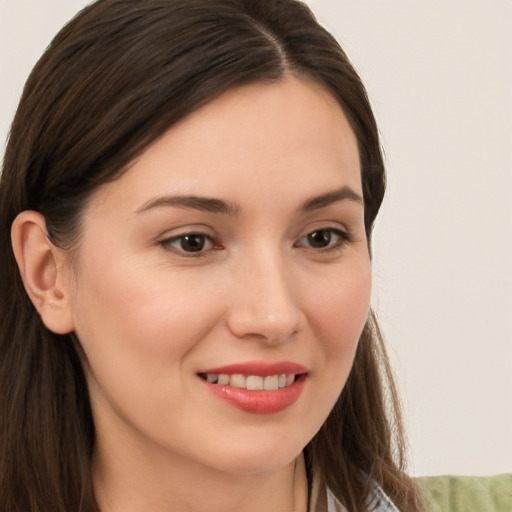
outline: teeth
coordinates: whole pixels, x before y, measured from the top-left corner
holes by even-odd
[[[264,381],[263,377],[259,376],[248,376],[246,380],[246,388],[249,390],[263,390],[263,385]]]
[[[244,375],[239,374],[235,374],[231,376],[229,384],[230,386],[240,388],[246,388],[246,379]]]
[[[218,377],[218,379],[217,384],[222,385],[229,385],[230,381],[230,376],[226,374],[220,374]]]
[[[205,377],[208,382],[220,385],[229,385],[233,387],[251,390],[265,390],[272,391],[289,386],[295,382],[295,374],[278,374],[264,377],[251,375],[247,376],[240,374],[235,374],[231,375],[227,374],[206,374]]]
[[[266,390],[277,390],[279,387],[279,378],[278,374],[273,376],[268,376],[263,379],[263,389]]]

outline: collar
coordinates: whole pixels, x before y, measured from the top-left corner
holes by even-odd
[[[368,500],[368,511],[377,512],[399,512],[398,508],[394,505],[390,499],[378,485],[374,483],[374,489]],[[346,512],[346,509],[327,487],[327,512]]]
[[[323,486],[315,475],[313,475],[310,491],[310,501],[309,508],[310,512],[346,512],[346,509],[335,496],[330,489]],[[400,512],[397,507],[393,504],[391,500],[377,484],[374,484],[373,491],[369,497],[368,502],[368,512]]]

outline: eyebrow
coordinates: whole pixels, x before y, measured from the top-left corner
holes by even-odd
[[[240,206],[236,203],[219,199],[190,195],[178,195],[176,196],[164,196],[151,199],[140,206],[134,213],[140,213],[154,208],[163,207],[178,207],[206,212],[231,216],[237,216],[240,211]],[[323,208],[340,201],[347,200],[355,202],[363,205],[363,198],[348,186],[345,186],[337,190],[333,191],[308,199],[300,206],[299,210],[303,212],[308,212]]]
[[[145,203],[137,209],[135,213],[138,213],[146,211],[150,209],[165,206],[171,206],[197,210],[212,213],[229,215],[230,216],[236,216],[239,212],[240,207],[236,204],[228,201],[212,198],[196,196],[165,196],[152,199]]]
[[[305,212],[307,212],[323,208],[329,206],[334,203],[345,200],[352,201],[364,205],[363,198],[349,187],[345,186],[337,190],[311,198],[304,203],[300,209]]]

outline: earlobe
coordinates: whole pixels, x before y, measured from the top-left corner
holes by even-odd
[[[37,310],[43,322],[48,329],[58,334],[66,334],[74,330],[74,326],[70,306],[68,284],[65,272],[62,272],[64,257],[63,251],[54,245],[47,236],[45,219],[40,213],[33,211],[23,211],[17,216],[12,225],[11,234],[13,250],[27,294]]]

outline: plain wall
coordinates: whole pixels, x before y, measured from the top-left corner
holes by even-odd
[[[405,0],[309,0],[320,21],[336,35],[366,83],[380,127],[389,175],[389,188],[374,238],[374,305],[384,329],[403,399],[411,450],[411,467],[413,474],[489,474],[512,471],[512,98],[512,2],[508,0],[432,0],[428,2]],[[34,63],[61,25],[88,2],[77,0],[0,0],[0,154],[25,80]]]

